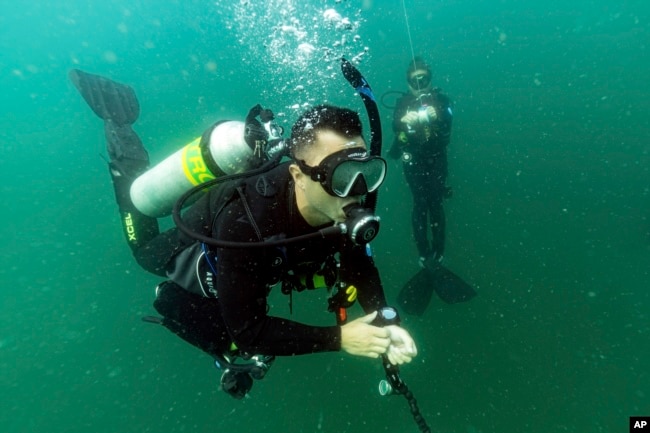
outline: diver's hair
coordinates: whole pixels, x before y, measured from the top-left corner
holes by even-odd
[[[415,57],[409,62],[406,73],[406,77],[407,81],[409,80],[411,75],[414,71],[421,70],[425,70],[430,76],[432,75],[430,67],[427,64],[422,58],[418,56],[419,57]]]
[[[357,112],[346,108],[337,107],[329,105],[318,105],[310,109],[301,115],[292,127],[290,140],[291,146],[291,155],[294,159],[298,158],[303,160],[305,149],[314,144],[316,140],[316,134],[320,131],[328,130],[347,138],[351,138],[357,136],[362,136],[362,124]]]

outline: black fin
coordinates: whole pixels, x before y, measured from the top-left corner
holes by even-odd
[[[397,301],[400,306],[406,313],[421,316],[426,310],[430,302],[434,290],[441,300],[448,304],[452,304],[469,301],[477,294],[474,289],[457,275],[445,267],[432,261],[424,263],[426,267],[414,275],[404,286],[398,294]]]
[[[441,300],[448,304],[452,304],[469,301],[475,296],[477,295],[476,291],[467,283],[463,279],[447,268],[441,265],[437,265],[437,267],[431,271],[433,288]]]
[[[109,120],[118,125],[129,125],[134,123],[137,119],[139,115],[140,109],[138,101],[134,91],[130,86],[116,82],[98,75],[87,73],[77,69],[73,69],[68,74],[71,81],[75,86],[81,95],[96,115],[105,120]]]

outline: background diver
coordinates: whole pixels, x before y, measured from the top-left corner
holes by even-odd
[[[421,58],[415,57],[409,63],[405,74],[409,91],[398,99],[394,108],[393,121],[394,141],[389,153],[390,157],[401,160],[405,178],[412,194],[413,206],[411,217],[412,232],[418,253],[418,264],[423,270],[416,274],[399,293],[398,302],[406,312],[421,315],[427,307],[433,290],[446,302],[453,303],[470,300],[476,293],[469,285],[442,265],[445,249],[446,220],[443,201],[451,196],[452,189],[447,185],[448,168],[447,149],[451,139],[453,114],[451,100],[440,89],[432,87],[432,76],[430,68]]]

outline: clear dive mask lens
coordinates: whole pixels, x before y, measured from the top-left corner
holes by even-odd
[[[376,156],[369,156],[365,149],[357,147],[343,150],[328,156],[316,167],[310,167],[302,160],[296,161],[301,170],[315,181],[320,183],[328,194],[339,197],[343,197],[363,195],[377,190],[385,179],[387,163],[383,158]]]
[[[371,157],[364,160],[356,160],[352,159],[342,162],[333,169],[331,178],[330,187],[337,197],[346,197],[350,195],[361,195],[372,192],[378,189],[383,182],[386,172],[386,163],[383,159],[376,157]]]
[[[415,75],[410,77],[408,81],[411,87],[415,89],[421,89],[426,87],[430,84],[431,80],[431,76],[428,74],[417,74]]]

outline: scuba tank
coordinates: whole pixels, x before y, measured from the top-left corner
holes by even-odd
[[[269,170],[287,153],[288,149],[287,143],[279,137],[267,142],[265,152],[268,162],[257,168],[243,173],[223,176],[207,181],[203,184],[190,188],[180,196],[173,206],[171,213],[175,225],[183,234],[204,244],[219,248],[265,248],[275,246],[281,246],[304,241],[310,239],[342,234],[347,236],[352,242],[359,245],[371,242],[377,234],[379,229],[379,217],[374,215],[376,207],[378,190],[368,193],[363,205],[353,203],[348,205],[343,209],[346,215],[346,222],[324,228],[312,233],[294,237],[256,242],[236,242],[217,239],[198,233],[184,223],[181,217],[181,212],[183,208],[195,194],[205,189],[219,184],[232,178],[246,177]],[[367,81],[357,69],[345,58],[341,58],[341,70],[345,78],[359,94],[367,111],[371,131],[370,150],[370,155],[381,156],[382,141],[380,117],[374,95]],[[254,109],[262,107],[258,105],[252,109],[247,118],[247,134],[249,129],[249,121],[255,126]],[[260,116],[266,130],[275,126],[265,120],[263,109]]]
[[[197,138],[138,177],[133,183],[130,190],[131,200],[139,211],[148,216],[157,218],[169,215],[175,202],[186,192],[194,187],[223,176],[242,173],[259,167],[269,159],[270,144],[281,142],[282,128],[271,122],[274,118],[272,111],[263,108],[258,104],[249,111],[245,122],[237,121],[219,121],[206,130],[201,137]],[[255,118],[259,116],[260,122]]]

